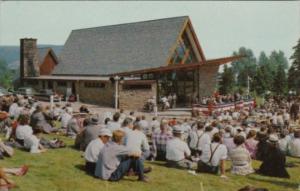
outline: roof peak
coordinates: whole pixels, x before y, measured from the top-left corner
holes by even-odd
[[[185,16],[169,17],[165,18],[155,19],[140,21],[125,23],[116,24],[108,25],[99,26],[95,27],[91,27],[78,29],[74,29],[71,31],[76,31],[89,29],[93,29],[105,27],[109,27],[118,26],[127,25],[140,23],[144,23],[157,21],[168,20],[174,19],[185,18],[189,18],[189,16],[185,15]]]

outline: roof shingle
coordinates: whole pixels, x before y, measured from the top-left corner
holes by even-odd
[[[55,75],[102,75],[116,73],[162,66],[165,64],[170,53],[172,47],[176,42],[176,40],[185,22],[189,18],[186,16],[178,17],[156,20],[116,25],[84,29],[74,30],[71,33],[60,55],[58,64],[53,73]]]

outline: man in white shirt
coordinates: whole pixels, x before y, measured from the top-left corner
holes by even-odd
[[[141,121],[138,122],[139,125],[141,129],[144,133],[144,134],[148,136],[151,135],[152,131],[152,130],[149,125],[148,121],[147,121],[145,116],[143,114],[141,117]]]
[[[113,133],[113,131],[117,130],[121,130],[121,124],[119,123],[120,113],[118,113],[118,112],[114,114],[113,117],[113,121],[109,121],[106,127],[107,128]]]
[[[187,169],[185,168],[191,169],[193,166],[193,162],[187,159],[191,157],[191,152],[186,142],[183,141],[181,137],[182,137],[183,131],[179,126],[175,126],[173,130],[173,139],[167,141],[166,148],[166,157],[167,161],[166,165],[169,167],[172,167],[182,169]]]
[[[89,143],[85,151],[84,156],[86,161],[85,168],[87,172],[87,173],[93,175],[95,172],[96,164],[98,160],[99,154],[103,147],[109,140],[112,135],[112,134],[109,129],[102,128],[99,132],[99,138],[95,139]]]
[[[72,114],[70,110],[68,109],[66,109],[61,116],[61,128],[63,129],[67,129],[68,123],[72,117]]]
[[[137,124],[135,124],[133,128],[135,130],[129,131],[126,135],[126,140],[125,145],[132,150],[132,151],[141,155],[141,159],[144,160],[148,158],[150,154],[150,148],[147,137],[146,136],[141,130],[141,127],[139,123]]]
[[[197,149],[199,153],[201,153],[205,146],[211,143],[211,139],[210,135],[212,130],[212,127],[211,126],[207,126],[205,129],[205,131],[203,135],[199,138],[198,146],[196,147],[199,149]]]
[[[190,140],[189,145],[191,149],[192,154],[193,156],[197,156],[199,154],[200,156],[200,153],[198,153],[198,146],[200,142],[201,137],[204,135],[204,123],[199,121],[197,123],[197,129],[191,131],[189,137],[190,135]]]
[[[160,123],[157,119],[157,117],[153,117],[151,123],[150,121],[150,126],[152,133],[153,133],[160,130]]]
[[[288,145],[288,151],[290,155],[290,156],[295,157],[300,157],[300,130],[298,130],[294,132],[294,139],[292,139]]]
[[[29,121],[29,116],[27,115],[20,115],[19,122],[19,124],[16,129],[16,141],[23,146],[24,145],[24,141],[25,137],[32,135],[33,131],[31,126],[28,125]]]
[[[204,149],[202,150],[202,154],[198,163],[198,167],[197,171],[200,172],[204,172],[208,173],[217,174],[219,171],[219,167],[221,172],[221,177],[226,177],[225,174],[225,161],[227,157],[227,149],[225,145],[221,144],[221,137],[218,133],[213,136],[212,143],[210,144],[205,145]]]
[[[24,141],[24,147],[27,149],[29,149],[30,153],[34,154],[39,153],[45,152],[46,151],[40,143],[40,134],[42,133],[42,129],[38,128],[37,127],[34,131],[34,133],[29,135],[25,136]]]

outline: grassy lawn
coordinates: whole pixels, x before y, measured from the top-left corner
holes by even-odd
[[[24,151],[16,150],[15,156],[10,159],[1,160],[1,166],[8,167],[15,167],[26,163],[30,168],[28,174],[23,177],[11,177],[17,183],[18,187],[12,190],[35,191],[98,191],[100,190],[105,191],[116,190],[120,191],[125,190],[136,191],[145,190],[159,190],[163,191],[174,190],[201,191],[201,183],[205,191],[234,191],[246,185],[250,185],[258,187],[265,187],[272,191],[280,191],[297,190],[300,182],[300,159],[289,158],[288,161],[295,163],[297,167],[287,169],[292,179],[270,178],[254,174],[249,176],[237,176],[227,173],[229,179],[225,180],[213,175],[205,174],[200,174],[196,176],[186,173],[188,171],[165,168],[162,163],[152,162],[147,162],[146,166],[150,165],[154,168],[152,173],[148,175],[150,179],[150,183],[141,183],[134,180],[136,178],[127,178],[117,183],[113,183],[99,180],[89,176],[81,169],[84,164],[84,160],[81,156],[81,152],[74,150],[71,146],[73,141],[67,138],[62,138],[68,145],[66,148],[54,150],[48,150],[48,152],[41,154],[30,154]],[[260,162],[254,161],[254,167],[258,168]],[[226,167],[229,168],[229,162]]]

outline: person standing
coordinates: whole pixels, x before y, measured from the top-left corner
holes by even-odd
[[[297,120],[299,111],[299,105],[297,101],[295,101],[291,106],[290,111],[291,119],[295,122]]]

